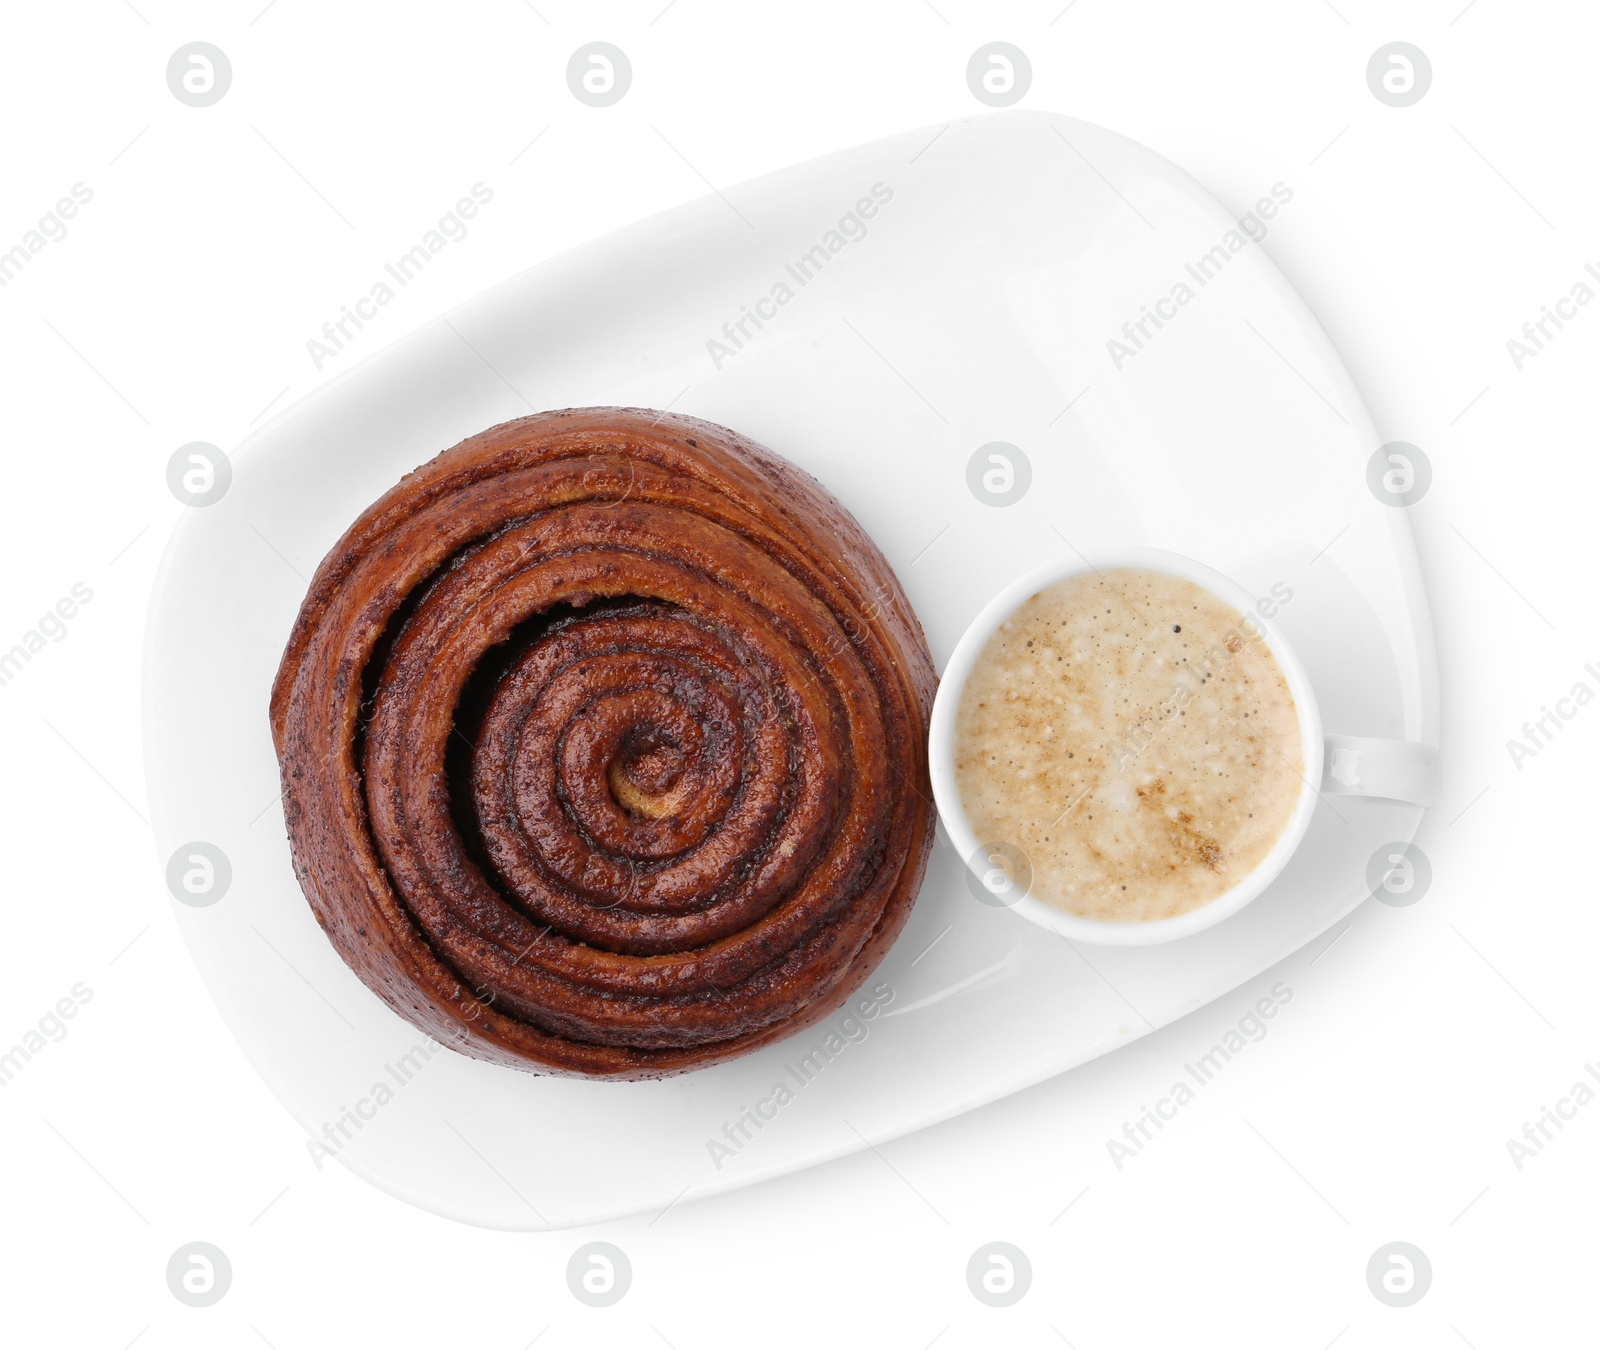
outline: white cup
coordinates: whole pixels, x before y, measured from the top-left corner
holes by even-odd
[[[1126,548],[1047,564],[1019,578],[991,600],[963,634],[947,664],[932,707],[929,741],[930,775],[940,818],[972,875],[979,894],[1069,938],[1107,945],[1148,945],[1189,936],[1230,917],[1263,892],[1285,866],[1307,831],[1320,796],[1370,796],[1429,806],[1437,799],[1441,773],[1437,749],[1415,742],[1325,734],[1311,683],[1283,634],[1251,594],[1218,571],[1182,555],[1152,549]],[[1298,714],[1302,745],[1303,783],[1291,816],[1270,851],[1249,875],[1209,902],[1178,916],[1144,922],[1116,922],[1080,917],[1029,895],[1030,880],[1016,876],[1015,858],[975,834],[964,812],[956,782],[954,748],[956,715],[967,679],[988,641],[1008,616],[1039,591],[1074,575],[1120,568],[1147,569],[1195,582],[1239,611],[1247,635],[1261,634],[1284,674]]]

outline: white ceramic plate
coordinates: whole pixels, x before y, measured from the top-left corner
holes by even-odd
[[[599,403],[676,408],[743,431],[816,474],[857,515],[901,575],[940,666],[971,618],[1006,581],[1073,546],[1152,545],[1206,560],[1259,595],[1291,590],[1278,618],[1311,674],[1329,731],[1436,742],[1437,700],[1431,629],[1407,520],[1369,493],[1364,469],[1379,440],[1355,388],[1317,323],[1259,246],[1228,251],[1236,221],[1180,169],[1115,134],[1061,117],[1004,113],[894,137],[779,173],[669,212],[521,275],[350,371],[259,431],[234,457],[232,486],[218,505],[188,510],[165,555],[149,621],[145,699],[148,780],[161,859],[196,839],[218,846],[231,862],[232,884],[217,904],[175,907],[198,968],[244,1051],[311,1137],[362,1176],[419,1206],[483,1226],[542,1229],[660,1207],[794,1170],[933,1123],[1105,1053],[1218,997],[1327,929],[1367,895],[1366,862],[1381,843],[1413,837],[1420,809],[1356,798],[1320,807],[1303,847],[1265,896],[1212,930],[1160,948],[1082,949],[971,896],[955,853],[942,838],[906,932],[866,988],[881,991],[871,1019],[822,1027],[738,1061],[655,1084],[550,1080],[416,1047],[423,1038],[357,982],[322,936],[292,874],[266,717],[269,685],[310,573],[351,519],[404,473],[465,436],[530,410]],[[969,488],[968,461],[991,441],[1021,447],[1032,483],[1012,506],[986,504]],[[1194,292],[1118,369],[1106,344],[1183,282]],[[1186,268],[1220,246],[1208,278],[1204,286]]]

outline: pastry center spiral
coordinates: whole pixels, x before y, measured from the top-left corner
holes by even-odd
[[[543,922],[571,924],[593,945],[635,950],[672,943],[676,935],[666,934],[656,943],[548,903],[548,887],[564,886],[601,909],[667,913],[709,909],[771,848],[771,834],[805,786],[783,741],[802,724],[782,714],[756,655],[735,636],[676,607],[639,599],[630,605],[560,621],[520,653],[497,683],[477,732],[471,764],[472,818],[503,889]]]

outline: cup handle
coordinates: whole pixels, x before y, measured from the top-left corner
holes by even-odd
[[[1439,795],[1442,773],[1438,749],[1421,743],[1378,738],[1326,735],[1322,792],[1328,795],[1377,797],[1430,807]]]

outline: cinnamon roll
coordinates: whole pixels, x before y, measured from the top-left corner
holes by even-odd
[[[541,1072],[628,1080],[663,1076],[729,1059],[810,1025],[839,1007],[881,959],[902,928],[923,876],[935,826],[924,748],[935,674],[918,621],[886,560],[847,511],[809,475],[734,432],[684,416],[605,407],[530,415],[470,438],[411,473],[361,515],[318,568],[281,661],[269,709],[296,872],[312,909],[345,962],[400,1016],[466,1055]]]

